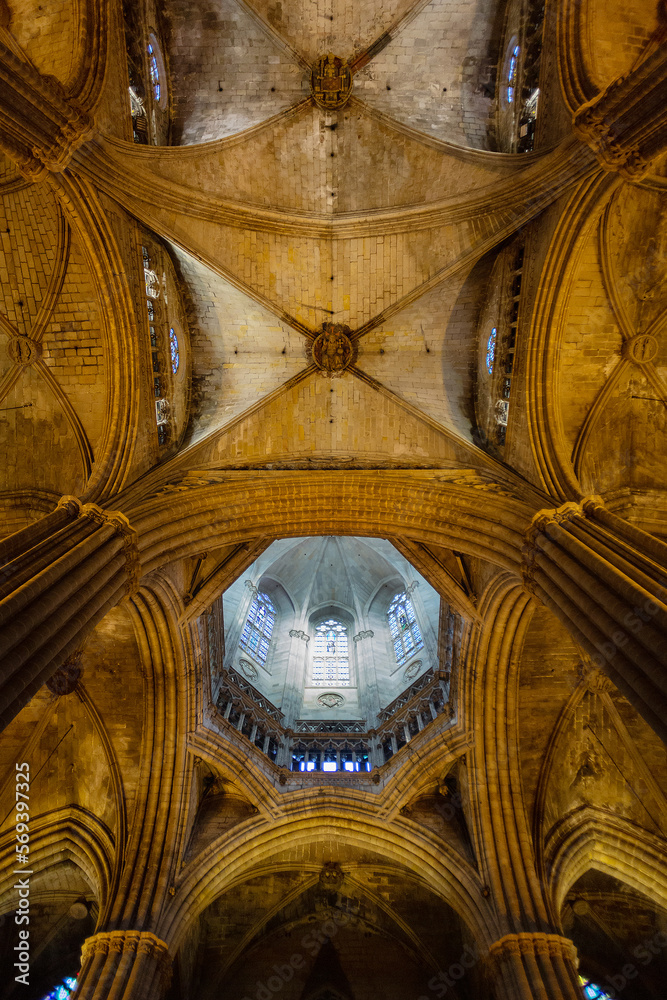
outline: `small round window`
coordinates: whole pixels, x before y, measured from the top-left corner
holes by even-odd
[[[166,106],[166,73],[160,47],[156,37],[154,33],[150,33],[147,46],[148,66],[151,86],[154,99],[157,104],[161,107]]]
[[[170,356],[172,373],[176,374],[178,370],[180,361],[178,338],[173,327],[169,331]]]

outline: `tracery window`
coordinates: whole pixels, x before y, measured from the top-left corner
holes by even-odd
[[[257,592],[250,607],[247,619],[241,635],[239,646],[264,664],[268,654],[270,642],[276,617],[276,610],[270,599],[265,593]]]
[[[146,246],[142,246],[142,251],[151,355],[156,426],[159,446],[163,446],[169,443],[171,418],[170,404],[167,398],[168,390],[168,381],[165,354],[165,319],[161,296],[161,286],[157,271]],[[172,371],[174,373],[173,350],[170,338],[169,346],[172,357]],[[178,358],[178,346],[176,348]]]
[[[487,341],[486,358],[486,366],[489,374],[493,374],[496,350],[497,338],[497,328],[493,327]]]
[[[514,99],[515,94],[520,47],[517,43],[512,49],[509,62],[507,77],[507,99],[508,103],[512,103]]]
[[[173,327],[171,327],[169,332],[170,352],[172,373],[176,374],[178,370],[180,360],[178,339]]]
[[[149,73],[154,95],[156,101],[160,102],[161,90],[160,76],[156,49],[156,45],[150,40],[147,47],[149,62]]]
[[[407,593],[403,592],[395,596],[387,612],[387,617],[392,639],[396,660],[399,665],[405,662],[408,657],[424,646],[423,641],[412,603]]]
[[[65,977],[62,982],[47,994],[42,1000],[67,1000],[72,996],[77,985],[76,979],[72,977]]]
[[[581,976],[580,975],[580,980],[586,1000],[611,1000],[611,996],[603,990],[600,986]]]
[[[315,630],[312,675],[312,684],[318,686],[350,686],[350,677],[348,635],[346,626],[337,619],[329,618],[319,624]]]

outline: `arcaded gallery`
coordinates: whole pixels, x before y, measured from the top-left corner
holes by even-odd
[[[667,0],[0,0],[0,1000],[667,1000]]]

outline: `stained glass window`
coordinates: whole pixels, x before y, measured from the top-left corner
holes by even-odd
[[[486,358],[486,366],[489,374],[493,374],[497,339],[497,328],[493,327],[487,341]]]
[[[320,623],[315,629],[312,682],[317,686],[349,686],[350,680],[348,641],[347,629],[343,623],[338,620],[331,618]]]
[[[170,328],[169,335],[171,363],[172,373],[176,375],[179,365],[179,346],[177,336],[173,328]]]
[[[583,989],[584,997],[588,1000],[611,1000],[611,996],[596,984],[585,978],[580,976],[580,982]]]
[[[263,663],[265,662],[268,654],[270,641],[276,617],[276,610],[268,596],[264,593],[258,592],[252,602],[239,644],[241,648]]]
[[[510,58],[507,80],[508,80],[507,93],[507,97],[508,103],[512,103],[514,98],[516,83],[518,60],[520,52],[520,47],[517,43],[513,49]]]
[[[71,977],[65,977],[59,985],[57,986],[42,999],[45,1000],[68,1000],[73,994],[77,984],[76,979]]]
[[[156,101],[160,101],[161,88],[158,63],[157,58],[153,44],[149,41],[147,48],[149,59],[149,68],[150,78],[153,89],[154,96]]]
[[[388,610],[387,615],[392,640],[397,663],[401,664],[416,651],[422,648],[424,644],[411,600],[405,592],[395,596]]]

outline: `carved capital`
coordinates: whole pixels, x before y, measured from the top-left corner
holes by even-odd
[[[0,42],[0,83],[3,93],[3,101],[0,110],[0,147],[17,163],[22,174],[33,182],[48,172],[60,172],[66,168],[75,150],[92,135],[93,130],[91,117],[73,102],[59,81],[53,76],[43,75],[30,63],[21,59],[9,48]]]
[[[549,527],[556,525],[563,526],[577,517],[593,517],[596,511],[604,507],[602,499],[596,495],[591,495],[584,498],[579,502],[567,502],[557,508],[540,510],[535,514],[525,535],[525,543],[522,549],[522,557],[521,568],[524,586],[530,593],[534,593],[534,580],[535,558],[538,549],[537,540],[540,535],[549,535]]]
[[[667,56],[664,44],[658,46],[634,67],[630,73],[615,80],[603,91],[576,111],[573,118],[574,133],[591,148],[604,168],[618,173],[630,180],[636,180],[646,173],[652,160],[667,149],[667,127],[665,123],[664,109],[667,102]]]
[[[308,643],[311,637],[304,632],[305,631],[292,629],[289,632],[290,637],[294,638],[298,638]]]
[[[140,954],[153,958],[159,966],[162,973],[171,972],[171,959],[166,943],[150,932],[143,932],[132,930],[116,930],[98,933],[85,940],[82,949],[82,960],[85,961],[100,953],[107,955],[113,953],[121,956],[127,954]]]
[[[540,932],[509,934],[492,944],[489,950],[489,958],[497,963],[518,958],[523,955],[533,956],[538,955],[556,957],[577,964],[577,952],[574,943],[568,938],[559,935]]]
[[[122,539],[125,552],[127,580],[127,594],[131,595],[137,592],[141,573],[141,567],[138,549],[138,538],[128,519],[122,512],[105,510],[94,504],[89,503],[81,505],[80,516],[92,520],[101,526],[109,524]]]
[[[357,634],[353,636],[353,641],[356,643],[366,638],[374,638],[374,631],[370,630],[361,631]]]

